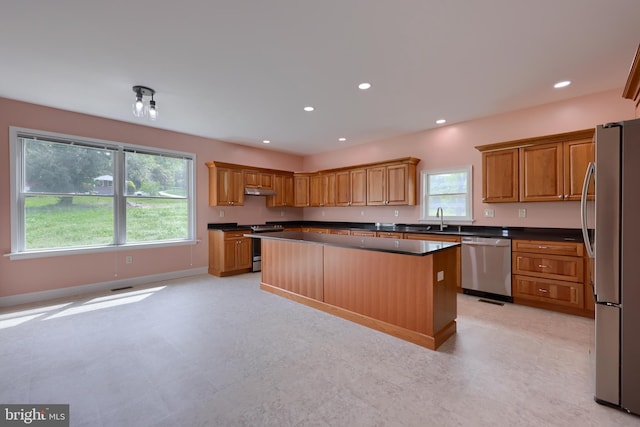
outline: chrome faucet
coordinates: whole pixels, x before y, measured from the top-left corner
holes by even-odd
[[[443,231],[446,226],[444,224],[444,220],[443,209],[440,207],[438,207],[436,213],[436,217],[439,217],[440,219],[440,231]]]

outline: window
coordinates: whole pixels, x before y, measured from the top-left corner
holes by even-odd
[[[422,207],[421,220],[430,221],[441,221],[437,216],[437,209],[442,207],[445,222],[452,223],[469,223],[473,221],[472,204],[472,165],[459,167],[436,170],[426,170],[421,172],[422,190]]]
[[[12,255],[45,253],[49,254],[54,251],[91,250],[137,244],[159,244],[192,242],[194,238],[194,197],[193,154],[169,151],[29,130],[11,127],[12,170]]]

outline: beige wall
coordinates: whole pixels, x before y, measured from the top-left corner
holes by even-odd
[[[266,209],[264,197],[248,197],[244,208],[214,208],[208,206],[208,169],[205,165],[206,161],[213,160],[286,170],[300,170],[302,166],[302,157],[262,150],[240,145],[91,116],[0,98],[0,251],[2,255],[10,254],[11,249],[9,143],[9,126],[13,126],[132,144],[179,150],[196,154],[197,225],[196,232],[200,244],[136,250],[124,249],[115,252],[30,259],[12,260],[5,256],[0,257],[0,297],[132,278],[208,267],[207,224],[211,222],[235,222],[243,224],[282,219],[302,219],[301,209],[284,209],[285,217],[281,217],[282,210]],[[128,265],[124,262],[127,255],[133,255],[134,262]],[[222,210],[225,217],[219,217]]]
[[[397,138],[346,148],[342,150],[305,157],[303,170],[318,170],[410,156],[420,158],[417,171],[458,166],[471,164],[473,168],[474,211],[475,225],[492,226],[518,226],[579,228],[579,202],[512,203],[506,204],[484,204],[481,200],[481,154],[474,146],[590,128],[606,122],[633,119],[635,114],[633,102],[623,99],[620,89],[484,118],[402,136]],[[397,223],[416,223],[420,215],[420,206],[411,207],[317,208],[305,208],[305,220],[329,220]],[[485,208],[493,208],[495,217],[491,218],[483,216]],[[518,208],[526,208],[527,218],[518,218]],[[393,215],[397,208],[399,216]]]
[[[495,218],[484,218],[482,214],[485,206],[481,201],[481,155],[473,146],[503,141],[588,128],[604,122],[629,119],[635,116],[634,103],[621,97],[621,89],[566,101],[467,122],[303,158],[154,128],[111,120],[0,98],[0,230],[0,250],[3,255],[10,253],[9,126],[14,126],[133,144],[145,145],[197,153],[197,237],[202,241],[195,245],[136,250],[124,249],[114,252],[9,261],[7,256],[0,257],[0,297],[100,283],[206,267],[208,262],[207,234],[206,225],[211,222],[259,223],[271,220],[316,220],[415,223],[419,216],[419,207],[398,207],[399,216],[394,216],[395,207],[340,208],[269,209],[264,206],[264,197],[248,197],[245,206],[237,208],[214,208],[208,206],[208,174],[203,162],[213,160],[286,170],[316,170],[411,156],[421,158],[418,170],[473,164],[474,170],[474,211],[477,225],[564,227],[579,227],[578,202],[511,204],[490,205],[495,211]],[[518,207],[527,208],[527,219],[517,218]],[[127,265],[124,261],[127,255],[134,255],[134,263]]]

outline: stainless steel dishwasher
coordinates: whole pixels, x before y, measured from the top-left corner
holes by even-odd
[[[511,239],[475,237],[462,237],[461,243],[462,259],[462,279],[461,284],[464,293],[503,301],[512,302],[511,275]]]

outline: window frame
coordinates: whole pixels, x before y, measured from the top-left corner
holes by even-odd
[[[8,255],[10,259],[22,259],[116,251],[127,249],[139,249],[196,244],[196,175],[195,170],[196,154],[192,153],[140,145],[98,139],[11,126],[9,130],[10,172],[10,189],[11,251]],[[28,250],[24,250],[25,211],[24,206],[25,202],[22,190],[23,178],[23,146],[19,139],[23,137],[114,150],[113,196],[114,200],[114,244]],[[186,239],[171,239],[155,241],[127,243],[125,240],[126,208],[127,193],[121,189],[125,172],[124,164],[125,152],[139,152],[149,154],[191,160],[187,163],[186,180],[187,178],[188,230]]]
[[[429,169],[421,171],[421,213],[420,222],[431,224],[440,224],[440,218],[435,216],[429,216],[429,180],[430,176],[463,172],[467,174],[467,190],[465,198],[466,200],[466,211],[467,215],[463,217],[459,216],[444,216],[445,223],[451,225],[468,225],[472,224],[474,220],[473,215],[473,165],[461,166],[437,169]],[[465,194],[463,193],[450,193],[453,194]]]

